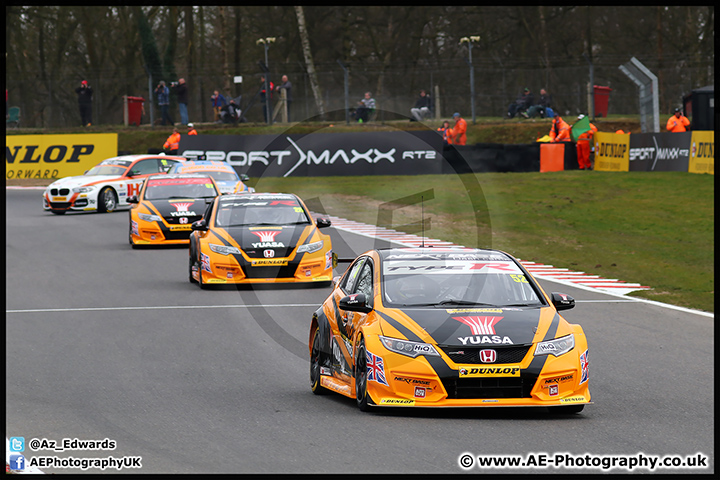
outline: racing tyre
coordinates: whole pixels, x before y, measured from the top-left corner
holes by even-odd
[[[132,224],[130,220],[129,227],[129,238],[128,236],[129,243],[133,249],[137,249],[139,247],[133,242],[132,233]]]
[[[563,415],[567,415],[579,413],[583,410],[585,405],[570,405],[568,406],[554,407],[550,409],[552,413]]]
[[[98,196],[98,212],[102,213],[106,213],[113,212],[117,207],[117,197],[114,191],[111,187],[104,187],[100,192]]]
[[[197,282],[193,277],[192,272],[193,274],[193,269],[194,263],[192,253],[189,257],[189,271],[188,269],[189,281],[191,283],[197,283]]]
[[[370,409],[369,402],[369,397],[367,391],[367,355],[364,340],[361,336],[356,350],[355,365],[355,380],[356,400],[358,407],[361,411],[367,411]]]
[[[320,385],[320,368],[323,362],[323,356],[320,347],[320,340],[319,329],[316,325],[312,335],[312,346],[310,358],[310,379],[312,392],[317,395],[324,395],[329,391]]]
[[[201,263],[199,260],[197,265],[198,271],[198,284],[200,288],[201,289],[206,290],[208,289],[208,285],[204,283],[203,282],[202,270]]]

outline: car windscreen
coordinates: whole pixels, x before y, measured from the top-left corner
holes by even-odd
[[[88,171],[85,175],[107,175],[120,176],[124,174],[127,170],[127,166],[119,165],[102,165],[102,164],[94,167]]]
[[[144,199],[149,200],[154,200],[180,198],[213,198],[219,195],[215,186],[209,178],[201,177],[199,178],[175,178],[149,179],[144,195]]]
[[[233,172],[217,171],[209,171],[205,173],[213,177],[213,178],[217,182],[221,181],[225,181],[236,182],[240,180],[237,174]]]
[[[507,261],[474,262],[470,261],[434,260],[425,258],[421,259],[383,262],[383,299],[387,305],[393,307],[416,306],[471,306],[475,305],[492,306],[541,306],[542,302],[522,271],[514,262]]]
[[[267,198],[269,199],[253,199],[249,201],[231,200],[225,200],[220,202],[214,225],[221,227],[261,225],[279,225],[310,224],[309,219],[301,205],[294,200]]]

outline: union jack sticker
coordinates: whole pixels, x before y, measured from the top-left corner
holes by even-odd
[[[374,381],[381,384],[388,386],[384,370],[384,363],[382,357],[377,356],[366,350],[367,366],[367,381]]]
[[[588,350],[587,350],[581,354],[580,359],[581,373],[581,377],[580,384],[587,382],[589,378],[589,369]]]
[[[202,270],[212,273],[212,271],[210,265],[210,259],[208,255],[203,253],[201,255],[201,266]]]

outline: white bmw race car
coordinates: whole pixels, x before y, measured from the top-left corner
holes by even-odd
[[[126,199],[130,196],[138,194],[143,181],[147,176],[167,172],[173,164],[186,161],[184,157],[160,155],[137,154],[114,157],[105,160],[88,171],[84,175],[62,178],[49,185],[43,193],[43,209],[59,216],[69,211],[96,211],[102,213],[130,207]]]

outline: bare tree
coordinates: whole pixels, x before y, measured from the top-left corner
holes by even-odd
[[[316,72],[311,50],[309,36],[307,31],[304,13],[302,6],[295,6],[295,10],[297,18],[298,27],[301,40],[304,58],[309,77],[313,94],[318,111],[322,119],[325,115],[325,109],[321,91]]]

